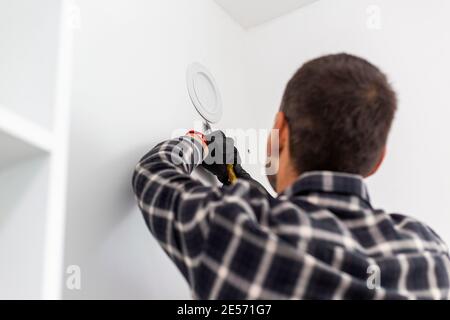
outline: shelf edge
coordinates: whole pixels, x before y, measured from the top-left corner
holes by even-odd
[[[13,137],[23,141],[28,144],[46,152],[51,152],[53,145],[53,136],[50,131],[45,129],[38,125],[11,111],[6,107],[0,104],[0,130]]]

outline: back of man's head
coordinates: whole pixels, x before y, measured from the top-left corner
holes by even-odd
[[[320,170],[352,173],[366,176],[370,174],[383,155],[391,125],[396,111],[397,105],[396,95],[384,74],[376,67],[365,60],[348,54],[337,54],[322,57],[311,61],[303,65],[288,83],[283,99],[281,109],[287,119],[290,131],[290,151],[292,160],[298,172],[316,171]]]

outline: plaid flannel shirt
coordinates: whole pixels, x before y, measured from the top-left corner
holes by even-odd
[[[325,172],[313,172],[302,175],[295,184],[276,199],[258,184],[242,180],[231,186],[215,187],[207,186],[189,176],[203,158],[201,144],[191,138],[184,137],[159,144],[140,161],[134,172],[133,187],[147,226],[187,280],[191,288],[194,299],[450,299],[450,261],[447,247],[429,227],[412,218],[397,214],[389,214],[372,208],[365,185],[361,177],[348,174]]]

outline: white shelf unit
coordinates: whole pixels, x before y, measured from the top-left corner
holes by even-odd
[[[0,248],[0,299],[11,299],[20,298],[27,299],[40,298],[41,294],[45,235],[45,229],[50,171],[50,159],[52,151],[53,137],[49,131],[18,115],[5,106],[0,106]]]
[[[4,168],[10,165],[38,154],[47,153],[51,152],[52,142],[52,136],[49,131],[40,127],[32,122],[25,119],[17,115],[10,111],[5,107],[0,105],[0,144],[1,148],[0,159],[0,168]]]
[[[63,269],[63,258],[68,130],[72,32],[67,20],[70,16],[70,0],[1,0],[0,5],[0,299],[61,299]]]
[[[0,299],[41,299],[44,248],[45,242],[45,227],[47,211],[48,185],[50,173],[49,158],[50,154],[23,141],[17,137],[11,140],[11,137],[0,133],[0,146],[3,150],[3,143],[6,137],[11,148],[20,159],[0,167],[0,285]]]

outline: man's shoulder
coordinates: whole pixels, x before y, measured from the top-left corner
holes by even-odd
[[[444,241],[437,233],[434,229],[427,224],[420,220],[411,216],[406,215],[397,213],[391,213],[387,215],[389,215],[394,223],[397,229],[401,231],[412,233],[416,234],[422,240],[435,242],[446,247],[447,247]]]

